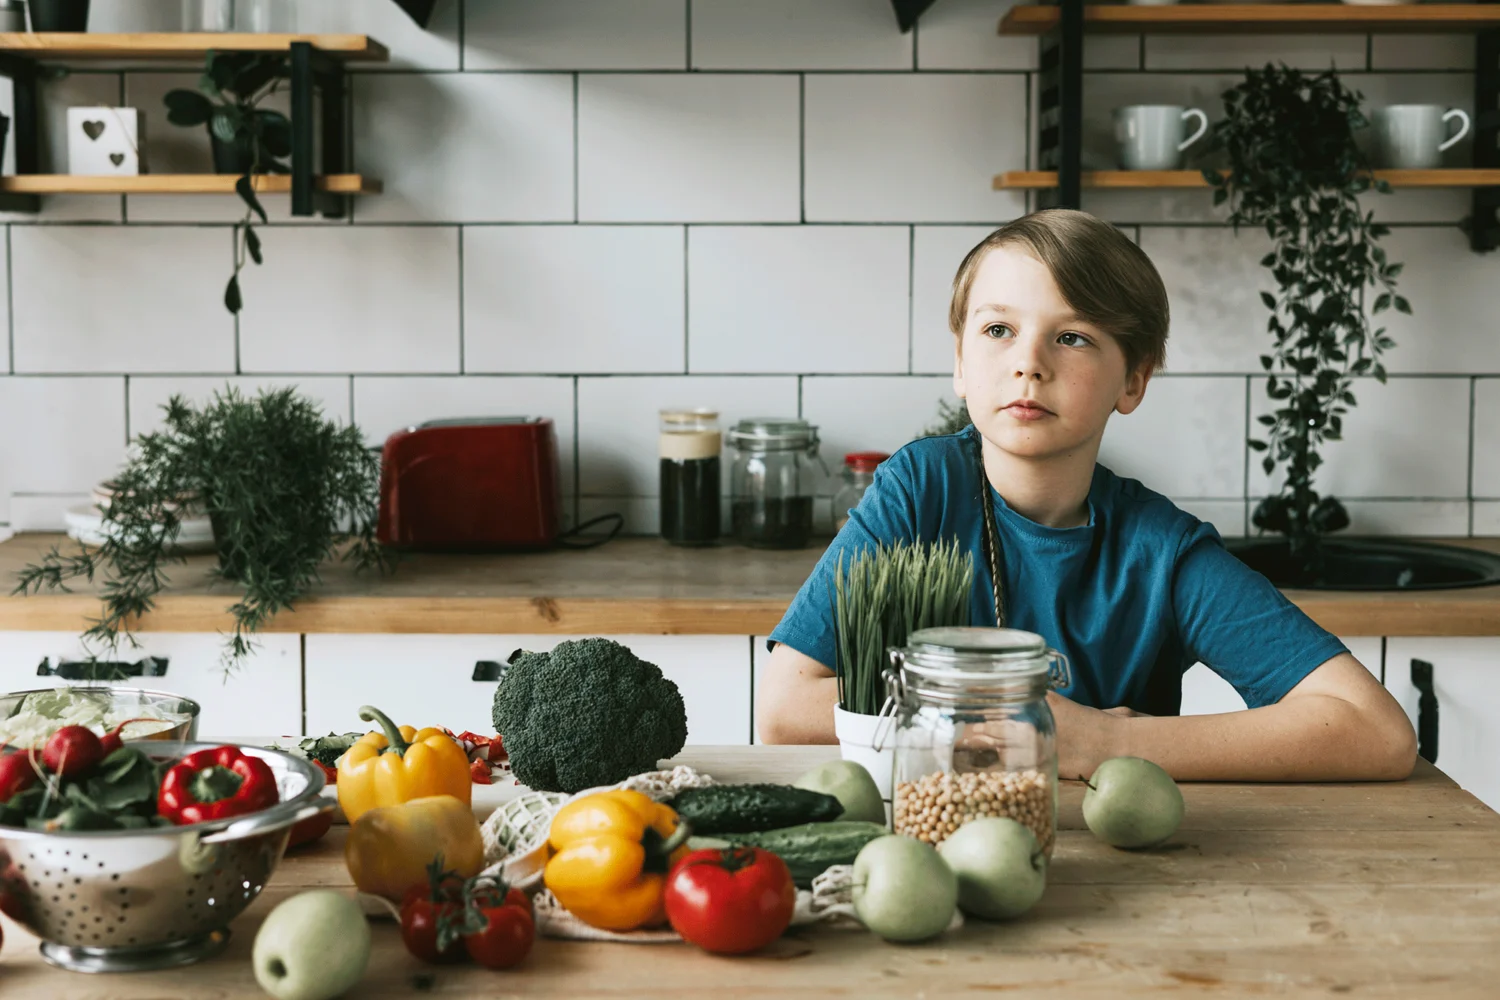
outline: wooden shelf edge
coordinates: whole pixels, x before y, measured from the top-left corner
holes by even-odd
[[[1500,9],[1481,4],[1427,4],[1411,3],[1384,5],[1263,3],[1255,4],[1213,4],[1130,5],[1092,4],[1084,6],[1085,31],[1103,33],[1309,33],[1349,33],[1419,31],[1463,33],[1500,26]],[[1005,14],[998,27],[1001,35],[1038,35],[1054,28],[1059,19],[1059,8],[1053,5],[1016,5]]]
[[[306,41],[333,58],[354,61],[384,62],[389,59],[388,48],[367,35],[348,34],[220,33],[38,33],[0,32],[0,52],[41,59],[174,59],[201,58],[210,50],[250,52],[288,51],[292,42]]]
[[[1206,188],[1208,184],[1197,170],[1157,171],[1113,171],[1084,171],[1081,177],[1082,187],[1090,189],[1163,189]],[[1400,188],[1458,188],[1500,186],[1500,170],[1488,169],[1455,168],[1427,170],[1376,170],[1374,176]],[[1057,174],[1053,171],[1008,171],[995,176],[991,186],[996,190],[1048,189],[1057,186]]]
[[[11,175],[0,177],[0,193],[40,195],[76,194],[110,194],[131,195],[160,194],[233,194],[240,175],[226,174],[151,174],[127,177],[58,175]],[[383,181],[358,174],[339,174],[316,177],[315,184],[317,190],[338,194],[359,195],[380,194],[383,190]],[[290,193],[291,177],[284,175],[257,175],[253,182],[257,192],[271,194]]]

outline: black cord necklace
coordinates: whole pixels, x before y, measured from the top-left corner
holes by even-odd
[[[982,448],[982,438],[977,429],[973,428],[974,449],[976,458],[979,486],[979,500],[982,512],[984,554],[991,573],[993,604],[997,627],[1005,628],[1006,620],[1005,613],[1004,590],[999,561],[999,534],[993,499],[990,494],[990,486],[984,466]]]

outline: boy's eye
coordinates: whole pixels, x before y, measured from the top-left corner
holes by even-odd
[[[1059,335],[1059,342],[1063,343],[1067,346],[1085,346],[1089,343],[1088,339],[1080,334],[1073,332],[1066,332]],[[1072,338],[1071,343],[1064,338]]]
[[[986,326],[983,331],[985,335],[993,338],[997,338],[1009,332],[1009,327],[997,323]]]

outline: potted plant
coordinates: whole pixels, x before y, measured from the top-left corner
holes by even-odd
[[[164,95],[170,123],[183,127],[207,126],[216,173],[240,174],[235,190],[247,208],[244,219],[236,225],[234,269],[223,299],[230,312],[237,314],[244,305],[238,278],[248,256],[258,265],[263,260],[259,238],[252,225],[254,216],[267,223],[266,214],[254,190],[253,177],[258,174],[290,172],[284,158],[291,156],[291,125],[286,115],[259,105],[276,91],[290,69],[285,53],[227,53],[210,51],[197,90],[175,89]]]
[[[923,628],[969,624],[974,574],[973,557],[954,540],[948,543],[899,542],[857,552],[846,564],[841,554],[835,569],[832,594],[838,699],[835,709],[835,727],[843,758],[862,764],[874,778],[884,800],[890,801],[894,759],[894,742],[880,739],[881,716],[887,697],[885,676],[889,649],[904,645],[912,632]]]
[[[138,618],[149,614],[167,582],[166,566],[186,561],[174,548],[184,519],[193,510],[205,511],[212,524],[218,561],[212,576],[238,586],[242,595],[230,608],[235,628],[225,647],[226,666],[236,667],[251,649],[251,636],[306,593],[324,562],[338,554],[361,567],[389,568],[387,554],[376,540],[379,457],[364,445],[359,429],[326,420],[317,405],[290,388],[263,392],[251,400],[229,387],[200,410],[175,397],[167,404],[165,428],[136,438],[125,466],[111,484],[111,499],[103,510],[103,545],[64,556],[57,548],[20,573],[16,594],[65,589],[69,579],[103,577],[103,616],[84,633],[85,640],[115,648]]]
[[[1251,437],[1249,448],[1265,453],[1261,464],[1268,475],[1282,464],[1286,476],[1276,493],[1258,503],[1251,518],[1256,528],[1285,537],[1277,547],[1256,546],[1244,550],[1261,553],[1258,568],[1273,569],[1280,582],[1307,585],[1324,580],[1328,568],[1323,537],[1349,525],[1348,513],[1335,497],[1320,495],[1313,485],[1324,444],[1341,440],[1342,418],[1356,402],[1353,380],[1367,375],[1384,384],[1383,353],[1395,345],[1383,327],[1373,327],[1372,317],[1392,308],[1409,314],[1410,306],[1394,287],[1403,265],[1389,261],[1378,240],[1389,232],[1358,199],[1368,191],[1389,192],[1389,184],[1374,179],[1367,157],[1356,142],[1356,133],[1367,126],[1359,93],[1346,88],[1332,69],[1311,75],[1283,66],[1267,65],[1224,94],[1225,117],[1212,126],[1207,147],[1227,154],[1228,172],[1206,168],[1203,175],[1214,188],[1214,205],[1229,203],[1231,226],[1263,228],[1273,245],[1261,262],[1276,282],[1277,293],[1261,292],[1273,345],[1260,359],[1275,412],[1258,417],[1266,437]]]
[[[90,0],[28,0],[32,32],[86,32],[89,15]]]

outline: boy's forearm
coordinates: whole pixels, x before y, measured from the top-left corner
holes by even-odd
[[[1351,703],[1332,695],[1308,694],[1256,709],[1215,715],[1175,717],[1113,717],[1103,756],[1139,756],[1156,762],[1178,780],[1291,781],[1400,780],[1410,774],[1415,758],[1402,726],[1382,724]]]

